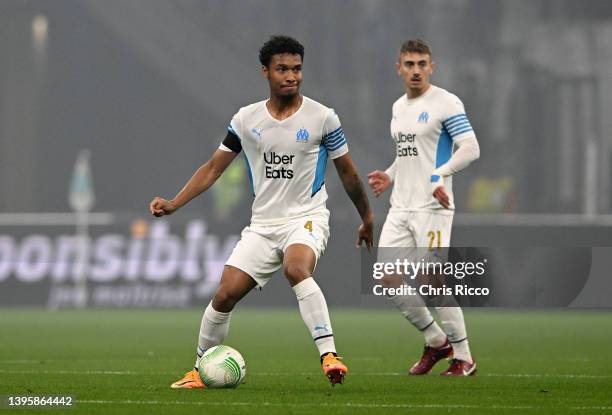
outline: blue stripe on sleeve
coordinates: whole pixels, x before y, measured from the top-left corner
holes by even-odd
[[[444,121],[445,125],[447,123],[453,122],[452,121],[461,117],[463,117],[467,118],[466,114],[464,113],[460,113],[462,114],[458,114],[449,118]]]
[[[346,141],[342,141],[344,142],[339,143],[333,147],[328,147],[327,150],[330,151],[334,151],[346,145]]]
[[[447,130],[451,136],[454,136],[458,134],[460,130],[461,131],[462,131],[466,129],[471,130],[472,128],[470,124],[466,124],[456,128],[451,129],[447,129]]]
[[[342,132],[342,128],[341,126],[339,127],[333,131],[329,133],[324,136],[323,135],[323,140],[330,137]]]
[[[341,147],[346,144],[346,140],[343,136],[342,139],[336,142],[332,143],[326,143],[324,144],[328,151],[333,151]]]
[[[472,130],[472,127],[465,113],[461,113],[449,118],[443,122],[443,126],[451,137],[455,137],[455,136]]]
[[[332,140],[332,141],[344,135],[343,131],[341,130],[333,134],[326,136],[321,140],[323,141],[328,141]]]
[[[451,138],[467,132],[474,131],[465,113],[461,113],[448,118],[448,119],[443,122],[443,126],[447,133]]]
[[[332,140],[326,140],[324,143],[324,145],[328,146],[332,146],[342,141],[346,141],[345,136],[343,135],[340,136]]]
[[[333,142],[334,141],[340,137],[345,136],[341,127],[338,128],[331,133],[326,135],[322,138],[322,142],[324,143],[329,141]]]
[[[343,131],[341,126],[333,131],[327,134],[322,138],[321,145],[329,152],[334,151],[340,148],[346,144],[346,138]]]
[[[456,123],[455,122],[452,126],[446,125],[445,124],[445,128],[446,128],[450,131],[454,129],[461,128],[461,127],[466,125],[470,125],[469,121],[467,119],[460,122]]]
[[[468,132],[473,131],[472,127],[470,126],[457,130],[455,130],[451,133],[450,133],[453,138],[461,134]]]
[[[449,124],[451,124],[455,122],[463,119],[467,119],[467,117],[465,113],[461,113],[463,114],[458,114],[445,120],[444,119],[444,123]]]

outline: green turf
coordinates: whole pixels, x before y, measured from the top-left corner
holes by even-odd
[[[435,369],[436,374],[415,378],[404,374],[421,352],[421,337],[394,311],[331,310],[337,345],[350,367],[350,374],[345,385],[331,388],[321,373],[315,348],[296,310],[265,310],[237,309],[232,318],[231,334],[225,342],[241,351],[247,362],[247,382],[235,390],[172,390],[167,386],[192,366],[201,311],[65,311],[59,312],[0,310],[0,395],[24,395],[67,394],[77,397],[77,406],[69,411],[53,410],[49,413],[98,414],[245,413],[290,414],[331,413],[335,414],[410,413],[464,413],[468,414],[513,413],[612,413],[612,359],[606,348],[612,343],[612,313],[576,312],[503,312],[487,310],[471,310],[466,313],[472,348],[479,365],[479,376],[472,378],[444,378],[436,375],[447,366],[442,361]],[[0,409],[0,413],[27,413]]]

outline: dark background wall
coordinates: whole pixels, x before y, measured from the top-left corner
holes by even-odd
[[[258,49],[271,34],[287,33],[301,40],[306,48],[303,93],[336,109],[341,118],[353,156],[362,174],[389,166],[395,152],[388,134],[391,103],[404,92],[394,68],[399,46],[406,38],[421,37],[431,43],[437,67],[432,82],[461,96],[480,142],[483,157],[454,180],[458,211],[454,241],[463,245],[541,244],[610,245],[610,172],[612,117],[612,3],[601,0],[574,2],[565,0],[505,1],[466,0],[440,1],[197,1],[1,0],[0,9],[0,195],[0,233],[18,240],[26,234],[52,232],[38,226],[48,212],[70,212],[69,187],[78,152],[88,148],[96,211],[112,214],[114,226],[129,235],[133,220],[146,218],[146,207],[152,195],[172,196],[218,145],[230,119],[239,107],[267,97],[267,86],[259,74]],[[251,201],[244,169],[236,162],[218,187],[184,208],[184,215],[204,218],[217,236],[237,235],[248,222]],[[322,274],[359,271],[345,246],[352,244],[358,219],[330,164],[327,177],[333,231],[328,254],[319,264]],[[387,196],[372,201],[380,226],[388,208]],[[7,214],[38,213],[42,215],[15,219]]]

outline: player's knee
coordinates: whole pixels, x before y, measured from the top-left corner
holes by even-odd
[[[403,281],[401,277],[396,275],[384,275],[380,280],[380,284],[385,288],[397,288],[401,286]]]
[[[294,285],[298,283],[311,276],[309,270],[305,267],[301,265],[291,264],[286,264],[283,269],[285,275],[288,280]]]
[[[223,312],[227,312],[232,311],[234,307],[239,300],[239,298],[231,293],[229,290],[219,289],[215,295],[213,299],[213,307],[216,311]]]

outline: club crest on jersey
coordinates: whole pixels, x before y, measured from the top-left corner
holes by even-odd
[[[422,123],[427,123],[429,118],[429,116],[428,112],[424,111],[419,115],[417,122]]]
[[[307,143],[308,141],[309,135],[308,131],[304,128],[301,128],[297,131],[296,136],[296,142],[300,142]]]
[[[259,130],[259,132],[256,128],[252,128],[251,132],[254,134],[261,140],[262,136],[261,138],[261,132],[264,130]]]

